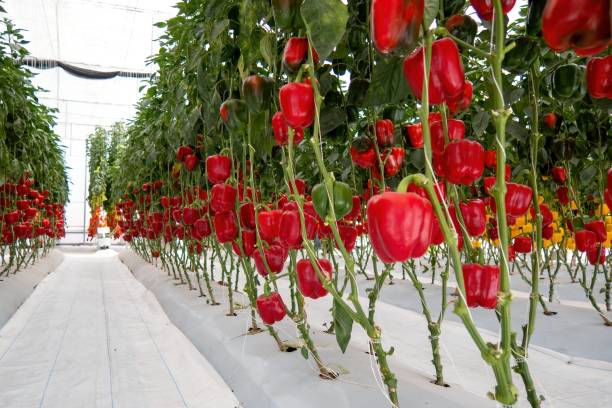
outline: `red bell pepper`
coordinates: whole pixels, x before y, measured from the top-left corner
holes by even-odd
[[[430,242],[434,215],[430,202],[414,193],[386,192],[369,198],[367,208],[368,230],[372,246],[379,259],[386,263],[403,262],[411,258],[417,258],[423,256],[427,250]]]
[[[607,174],[607,187],[608,189],[612,189],[612,167],[608,169]],[[611,208],[612,210],[612,207]]]
[[[338,230],[340,237],[347,252],[351,252],[354,248],[356,243],[357,235],[357,230],[353,225],[338,224]]]
[[[209,182],[213,184],[223,183],[230,177],[231,173],[231,161],[230,157],[221,155],[212,155],[207,158],[206,163],[206,172]]]
[[[597,234],[589,230],[584,229],[575,232],[575,237],[576,249],[581,252],[584,252],[591,248],[595,247],[598,240]]]
[[[450,101],[454,101],[459,98],[463,97],[465,84],[464,72],[458,48],[455,42],[449,38],[444,38],[433,42],[429,84],[429,103],[435,105]],[[403,68],[405,77],[413,93],[418,100],[421,101],[424,75],[424,67],[423,48],[421,47],[405,58]]]
[[[376,139],[379,146],[384,147],[389,145],[393,142],[394,134],[394,126],[392,121],[388,119],[380,119],[376,121],[375,126]]]
[[[542,229],[542,235],[543,239],[549,240],[552,238],[554,231],[552,225],[548,224],[550,225],[544,225]]]
[[[525,185],[514,183],[506,183],[506,188],[507,190],[505,200],[506,211],[508,215],[516,218],[520,217],[526,213],[532,201],[532,189]]]
[[[210,206],[212,210],[216,213],[231,211],[235,210],[235,203],[237,195],[237,192],[234,186],[228,184],[222,183],[224,184],[216,184],[212,187],[211,192]]]
[[[286,120],[282,112],[280,111],[274,114],[272,118],[272,127],[275,141],[276,145],[280,145],[283,146],[288,144],[289,140],[289,125]],[[295,128],[293,136],[293,144],[296,145],[302,141],[304,137],[304,133],[302,128]]]
[[[607,55],[609,56],[598,58],[593,58],[588,61],[586,70],[587,84],[587,89],[590,96],[595,99],[612,99],[612,55]]]
[[[199,210],[195,208],[184,208],[183,211],[183,223],[186,225],[193,225],[200,216]]]
[[[566,0],[547,0],[542,17],[542,29],[544,40],[550,48],[557,52],[564,52],[571,48],[580,56],[593,55],[603,51],[608,45],[610,41],[610,0],[574,0],[570,2]]]
[[[397,50],[411,50],[414,46],[419,37],[419,32],[422,22],[424,14],[424,0],[373,0],[371,4],[371,26],[372,40],[377,50],[384,54],[390,53]]]
[[[430,245],[439,245],[443,243],[444,241],[444,237],[443,232],[440,226],[439,220],[434,216],[432,224],[432,232],[431,236]]]
[[[292,210],[290,211],[283,211],[282,216],[280,221],[279,240],[280,243],[283,247],[291,249],[298,249],[302,247],[302,239],[300,219],[298,211]],[[315,218],[304,212],[307,234],[307,238],[311,241],[316,235],[316,228],[317,224]]]
[[[431,145],[433,153],[439,154],[443,154],[446,144],[444,135],[443,124],[441,120],[434,120],[430,124]],[[450,119],[447,121],[448,129],[448,134],[449,142],[456,140],[461,140],[465,138],[465,125],[463,121],[456,119]]]
[[[564,186],[559,186],[556,191],[556,195],[560,204],[564,205],[568,205],[569,203],[569,191],[568,187]]]
[[[16,211],[9,212],[5,214],[4,214],[3,218],[5,223],[9,225],[13,225],[17,223],[19,221],[20,215],[19,210],[14,210]]]
[[[178,147],[176,157],[177,161],[183,162],[187,156],[193,154],[193,149],[189,146],[184,145],[186,146],[180,146]]]
[[[491,149],[493,150],[486,150],[485,153],[485,167],[489,169],[494,169],[496,168],[497,160],[497,153],[495,149]],[[486,182],[488,178],[489,177],[485,178],[485,189],[488,190],[486,183]],[[493,181],[491,185],[495,183],[495,177],[490,177]]]
[[[307,62],[308,58],[308,39],[304,37],[293,37],[288,40],[283,53],[283,66],[291,73],[297,72],[303,63]],[[319,57],[313,46],[312,48],[313,61],[316,65],[319,61]]]
[[[601,243],[605,242],[607,239],[607,234],[605,224],[602,220],[593,220],[595,221],[588,222],[584,224],[584,229],[595,233],[596,238],[596,242]]]
[[[483,175],[484,169],[484,149],[478,142],[469,140],[457,140],[448,144],[443,153],[443,170],[445,178],[450,182],[454,184],[470,185]]]
[[[300,292],[306,297],[317,299],[326,295],[329,292],[325,289],[309,259],[303,259],[298,261],[296,266],[297,274],[297,281]],[[318,258],[317,263],[323,275],[327,277],[328,280],[331,280],[333,272],[333,268],[330,260]]]
[[[493,265],[465,264],[462,268],[465,286],[466,304],[471,308],[479,306],[489,309],[494,309],[497,305],[497,293],[499,292],[500,272],[499,267]]]
[[[280,89],[279,94],[280,104],[281,110],[288,124],[294,128],[304,128],[308,127],[313,123],[315,107],[314,96],[314,92],[309,78],[300,83],[294,82],[285,85]]]
[[[542,216],[542,225],[545,226],[552,224],[553,220],[553,216],[552,212],[549,207],[545,204],[541,204],[539,205],[540,213]],[[535,219],[535,212],[534,207],[530,208],[530,213],[533,219],[534,217]]]
[[[424,144],[423,134],[422,129],[422,123],[413,124],[405,125],[406,134],[408,141],[412,147],[416,149],[423,148]]]
[[[195,154],[191,154],[191,155],[186,156],[184,162],[185,167],[189,172],[193,171],[197,167],[199,163],[199,159],[198,158]]]
[[[356,165],[362,168],[367,169],[374,167],[376,164],[376,152],[372,142],[369,138],[365,136],[361,136],[353,140],[350,152],[352,160]]]
[[[465,224],[466,230],[471,237],[477,237],[483,235],[486,229],[486,210],[484,201],[480,199],[474,199],[464,203],[460,203],[460,211]]]
[[[606,253],[606,249],[599,245],[595,245],[587,250],[587,259],[592,266],[597,264],[602,265],[605,263]]]
[[[295,183],[297,190],[297,194],[300,195],[304,196],[306,189],[306,181],[302,179],[297,178],[295,179]],[[296,192],[293,191],[293,186],[290,182],[288,186],[290,191],[292,195]]]
[[[246,202],[241,205],[239,210],[239,214],[240,222],[242,227],[248,229],[255,229],[256,227],[255,217],[254,204],[251,202]]]
[[[278,238],[280,230],[280,224],[283,211],[281,210],[271,210],[269,211],[260,211],[258,214],[259,232],[261,240],[262,239],[268,243],[271,244]]]
[[[266,262],[268,265],[270,272],[275,273],[280,273],[282,270],[288,255],[287,249],[279,245],[271,245],[270,247],[263,249]],[[268,275],[268,271],[265,266],[263,259],[259,250],[257,248],[252,254],[256,267],[257,272],[264,277]]]
[[[514,238],[513,247],[513,248],[516,253],[520,253],[527,254],[532,252],[532,241],[531,237],[527,236],[518,236]]]
[[[405,149],[401,147],[392,147],[391,149],[387,149],[382,155],[381,159],[384,163],[384,168],[385,176],[392,177],[399,173],[401,169],[403,161],[405,154]]]
[[[460,112],[466,110],[470,106],[473,96],[473,85],[471,81],[465,80],[464,85],[464,90],[462,95],[456,99],[451,99],[447,101],[447,104],[452,115]]]
[[[258,312],[263,322],[267,325],[271,325],[282,320],[286,315],[285,305],[284,304],[282,298],[278,292],[274,292],[269,295],[261,295],[257,298],[256,303]]]
[[[553,167],[551,170],[551,176],[554,182],[558,184],[565,184],[565,183],[567,179],[567,173],[564,167],[558,166],[557,167]]]
[[[255,250],[256,240],[256,236],[255,231],[246,229],[241,231],[242,247],[244,251],[244,255],[240,255],[243,254],[237,241],[232,241],[232,247],[235,254],[239,256],[251,257]]]
[[[477,14],[482,20],[489,21],[493,20],[494,10],[494,0],[470,0],[471,5],[475,10]],[[504,15],[507,15],[515,5],[516,0],[502,0],[501,2]]]
[[[604,199],[608,207],[612,209],[612,187],[608,187],[608,188],[604,190]]]
[[[554,112],[549,112],[544,115],[543,120],[546,125],[549,129],[554,130],[556,129],[558,117],[557,116]]]
[[[215,231],[217,239],[220,243],[231,242],[237,237],[238,233],[238,227],[235,213],[230,211],[215,214],[213,221]]]
[[[192,238],[199,241],[211,235],[211,229],[210,224],[207,218],[201,218],[196,220],[192,227],[191,232]]]

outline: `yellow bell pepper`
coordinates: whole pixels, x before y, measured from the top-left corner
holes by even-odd
[[[511,230],[511,237],[514,238],[517,236],[521,235],[522,233],[521,229],[517,229],[513,228]]]
[[[572,200],[571,203],[571,208],[572,210],[576,210],[578,209],[576,204],[575,201]]]
[[[555,221],[557,221],[559,218],[559,212],[557,211],[552,211],[553,219]]]
[[[533,225],[529,223],[530,224],[525,224],[522,228],[523,233],[529,233],[533,232]]]
[[[608,232],[612,232],[612,224],[606,224],[606,231]]]
[[[609,215],[604,218],[605,224],[612,224],[612,216]]]
[[[541,195],[539,195],[538,198],[538,204],[542,204],[544,201],[544,197]]]
[[[551,240],[544,239],[543,242],[543,244],[544,248],[548,248],[553,245],[552,244]]]
[[[475,248],[480,248],[482,245],[480,241],[481,240],[472,240],[472,247]]]
[[[552,240],[552,242],[556,244],[560,243],[563,239],[563,234],[561,233],[553,233]]]
[[[565,243],[565,247],[568,249],[574,250],[576,248],[576,244],[575,243],[574,238],[571,237],[567,239]]]
[[[525,225],[526,220],[525,216],[520,216],[522,217],[518,217],[515,222],[514,227],[523,227],[521,226]]]

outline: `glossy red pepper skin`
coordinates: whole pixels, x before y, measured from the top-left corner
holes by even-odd
[[[405,149],[401,147],[392,147],[389,151],[389,149],[383,154],[382,159],[384,163],[384,171],[386,177],[392,177],[399,173],[401,169],[405,155]]]
[[[269,211],[262,211],[258,212],[258,216],[259,229],[260,237],[269,244],[271,244],[278,238],[280,230],[280,224],[283,211],[281,210],[271,210]]]
[[[547,127],[552,130],[556,129],[558,117],[557,116],[554,112],[549,112],[544,115],[543,120]]]
[[[460,203],[460,209],[462,217],[465,223],[466,230],[471,237],[477,237],[483,235],[486,229],[486,210],[484,201],[480,199],[474,199],[464,203]]]
[[[568,205],[569,203],[569,191],[568,187],[565,186],[561,186],[557,188],[556,193],[557,198],[561,205]]]
[[[448,144],[444,151],[443,158],[443,170],[445,178],[453,184],[470,185],[483,175],[484,169],[484,149],[478,142],[464,139],[454,141]]]
[[[499,290],[500,272],[498,266],[491,265],[469,264],[465,264],[462,268],[465,286],[466,303],[469,307],[473,308],[478,306],[489,309],[494,309],[497,305],[497,294]]]
[[[608,169],[607,174],[607,187],[608,189],[612,189],[612,167]],[[611,208],[612,210],[612,207]]]
[[[444,38],[439,40],[434,41],[432,47],[432,54],[429,84],[429,104],[436,105],[450,101],[455,101],[463,97],[465,84],[464,72],[458,48],[455,42],[449,38]],[[422,94],[424,68],[423,48],[420,48],[405,58],[403,68],[405,77],[413,93],[418,100],[421,100]]]
[[[201,218],[196,220],[191,230],[192,238],[199,241],[211,235],[212,230],[211,229],[210,224],[207,218]]]
[[[612,99],[612,55],[607,55],[609,56],[598,58],[593,58],[588,61],[586,70],[587,84],[587,89],[590,96],[595,99]]]
[[[254,204],[251,202],[246,202],[241,205],[239,210],[239,214],[240,222],[242,227],[248,229],[256,229],[255,215]]]
[[[606,249],[599,245],[595,245],[587,250],[587,259],[591,265],[602,265],[605,263],[606,255]]]
[[[20,215],[19,211],[18,210],[14,210],[14,211],[4,214],[3,218],[5,223],[9,225],[13,225],[17,223],[19,221]]]
[[[593,220],[595,221],[588,222],[584,224],[584,229],[590,231],[594,233],[596,237],[596,242],[601,243],[605,242],[607,239],[607,234],[605,225],[604,221],[600,220]]]
[[[420,27],[423,19],[424,11],[424,0],[373,0],[371,4],[370,22],[371,28],[372,40],[377,50],[383,54],[387,54],[398,50],[405,50],[409,51],[414,48],[416,41],[418,40]]]
[[[235,203],[237,196],[237,192],[234,186],[228,184],[222,183],[224,184],[216,184],[212,187],[211,191],[210,208],[216,213],[231,211],[235,210]]]
[[[608,187],[608,188],[604,190],[604,199],[608,207],[612,209],[612,187]]]
[[[463,95],[456,99],[447,101],[448,106],[451,114],[455,114],[459,112],[465,111],[470,106],[473,96],[473,85],[471,81],[466,80],[464,83],[464,88]]]
[[[489,169],[494,169],[496,168],[497,160],[497,153],[495,149],[491,149],[493,150],[486,150],[485,153],[485,167]],[[492,176],[493,184],[495,183],[495,178],[493,177]]]
[[[411,258],[418,258],[424,255],[428,248],[431,239],[432,225],[434,216],[431,203],[427,200],[414,193],[386,192],[369,198],[367,209],[368,231],[373,249],[380,260],[386,263],[403,262]]]
[[[279,94],[280,104],[281,110],[288,124],[294,128],[304,128],[308,127],[313,123],[315,106],[313,89],[309,79],[307,79],[302,83],[294,82],[285,85],[280,89]]]
[[[278,292],[274,292],[269,295],[261,295],[257,298],[256,303],[258,312],[263,322],[267,325],[271,325],[282,320],[286,315],[285,307],[282,298]]]
[[[553,220],[553,216],[552,212],[549,207],[545,204],[541,204],[539,205],[540,213],[542,216],[542,225],[545,226],[552,224]],[[530,208],[530,212],[531,216],[535,219],[536,214],[534,208],[532,208],[534,207]]]
[[[281,111],[274,113],[272,120],[272,127],[275,141],[276,145],[284,146],[289,144],[289,131],[290,127]],[[293,136],[293,144],[296,145],[302,141],[304,137],[304,133],[302,128],[295,128]]]
[[[279,241],[282,246],[289,249],[297,249],[302,248],[301,224],[300,223],[299,212],[295,210],[291,210],[289,211],[283,211],[280,223],[279,237]],[[304,214],[307,234],[307,238],[310,240],[314,239],[316,235],[316,230],[317,224],[315,218],[306,213]]]
[[[218,155],[212,155],[207,158],[206,163],[206,172],[209,182],[213,184],[223,183],[230,177],[231,173],[231,160],[228,156]]]
[[[490,21],[493,19],[494,11],[494,0],[470,0],[471,5],[475,10],[481,20]],[[508,14],[515,5],[516,0],[501,0],[502,8],[504,15]]]
[[[388,119],[380,119],[376,121],[375,126],[376,139],[379,147],[385,147],[392,144],[394,136],[394,126],[392,121]]]
[[[289,72],[294,73],[298,71],[302,64],[307,62],[308,58],[308,39],[304,37],[291,37],[286,44],[283,54],[283,65]],[[319,57],[313,46],[312,50],[314,63],[318,65]]]
[[[295,180],[295,184],[297,189],[297,194],[302,196],[305,194],[306,188],[306,181],[302,179],[296,178]],[[296,192],[294,192],[292,183],[288,185],[291,194],[295,194]],[[298,203],[294,204],[297,205],[297,204]]]
[[[244,251],[244,255],[240,255],[243,254],[237,241],[232,241],[232,247],[235,254],[239,256],[243,256],[250,257],[254,253],[256,246],[256,236],[255,231],[246,229],[241,231],[242,247]]]
[[[432,152],[436,154],[442,154],[444,151],[446,143],[445,142],[443,124],[442,120],[438,120],[434,119],[430,124],[430,131],[432,148]],[[456,119],[448,119],[447,123],[448,127],[448,134],[449,142],[456,140],[463,140],[465,137],[465,125],[463,121]]]
[[[506,183],[507,193],[506,191],[505,201],[506,211],[508,215],[516,218],[520,217],[526,213],[532,201],[532,195],[533,193],[531,188],[525,185],[514,183]]]
[[[354,226],[350,225],[338,224],[338,230],[340,237],[347,252],[351,252],[354,248],[356,243],[357,235],[357,230]]]
[[[377,157],[376,155],[376,151],[372,142],[367,136],[361,136],[353,140],[352,145],[350,151],[352,161],[358,166],[362,168],[367,169],[374,167],[376,164]]]
[[[269,247],[263,249],[264,255],[271,273],[281,273],[288,256],[288,250],[280,245],[272,245]],[[252,254],[256,267],[257,272],[262,276],[267,276],[268,272],[260,252],[257,248]]]
[[[527,254],[532,252],[532,241],[531,237],[525,236],[518,236],[514,238],[513,247],[513,248],[516,253],[520,253]]]
[[[177,149],[177,153],[176,155],[177,161],[183,162],[187,156],[193,154],[193,149],[189,146],[181,146]]]
[[[298,287],[303,296],[314,299],[317,299],[328,294],[328,291],[323,286],[316,272],[309,259],[303,259],[297,262],[296,266]],[[318,258],[317,261],[319,268],[324,276],[329,280],[331,280],[333,272],[333,268],[330,260]]]
[[[597,236],[595,232],[588,230],[584,229],[575,232],[576,249],[581,252],[584,252],[591,248],[595,246],[597,242]]]
[[[234,240],[238,235],[238,226],[235,213],[228,210],[228,212],[224,212],[215,214],[213,221],[215,231],[217,239],[220,243],[230,242]]]
[[[183,223],[186,225],[193,225],[195,222],[200,216],[199,210],[194,208],[184,208],[183,211]]]
[[[564,167],[556,166],[558,167],[553,167],[551,170],[551,176],[554,182],[558,184],[565,184],[565,183],[567,179],[567,173]]]
[[[542,30],[544,39],[547,45],[556,52],[562,52],[572,49],[580,56],[594,55],[604,50],[610,42],[610,5],[609,0],[574,0],[570,2],[563,0],[547,0],[542,17]]]
[[[422,129],[422,123],[413,124],[405,125],[406,136],[411,147],[416,149],[423,148],[424,144],[423,134]]]

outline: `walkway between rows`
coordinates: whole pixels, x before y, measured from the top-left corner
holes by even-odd
[[[66,251],[66,258],[56,271],[44,279],[12,318],[0,331],[0,407],[56,407],[67,408],[106,407],[147,408],[200,407],[231,408],[239,405],[233,393],[212,367],[181,332],[170,322],[157,301],[130,273],[112,250],[100,251]]]

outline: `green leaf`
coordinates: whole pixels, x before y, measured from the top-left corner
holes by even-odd
[[[210,37],[211,39],[215,39],[228,27],[229,23],[229,19],[225,19],[217,22],[215,24],[211,32]]]
[[[260,42],[260,51],[266,63],[271,67],[275,66],[276,58],[277,46],[276,35],[273,33],[266,33],[262,38]]]
[[[594,165],[590,165],[586,167],[579,173],[580,180],[582,184],[587,184],[594,178],[597,173],[597,169]]]
[[[435,19],[438,13],[439,7],[439,0],[425,0],[424,19],[424,23],[425,27],[429,28],[429,27]]]
[[[334,328],[336,339],[340,348],[344,354],[350,341],[353,325],[353,320],[349,314],[345,310],[341,304],[334,300],[333,306]]]
[[[337,106],[325,107],[321,112],[320,123],[321,135],[324,135],[334,130],[338,127],[344,124],[346,120],[346,111]]]
[[[490,118],[489,112],[485,111],[480,111],[474,115],[472,121],[472,125],[473,131],[476,136],[481,136],[485,131],[488,125]]]
[[[366,106],[377,106],[389,104],[395,104],[400,102],[407,98],[411,93],[403,74],[403,59],[399,58],[394,58],[381,60],[374,66],[372,78],[366,96]]]
[[[307,29],[308,35],[322,62],[333,50],[340,41],[345,33],[348,16],[347,6],[340,0],[305,0],[301,7],[301,15]]]

